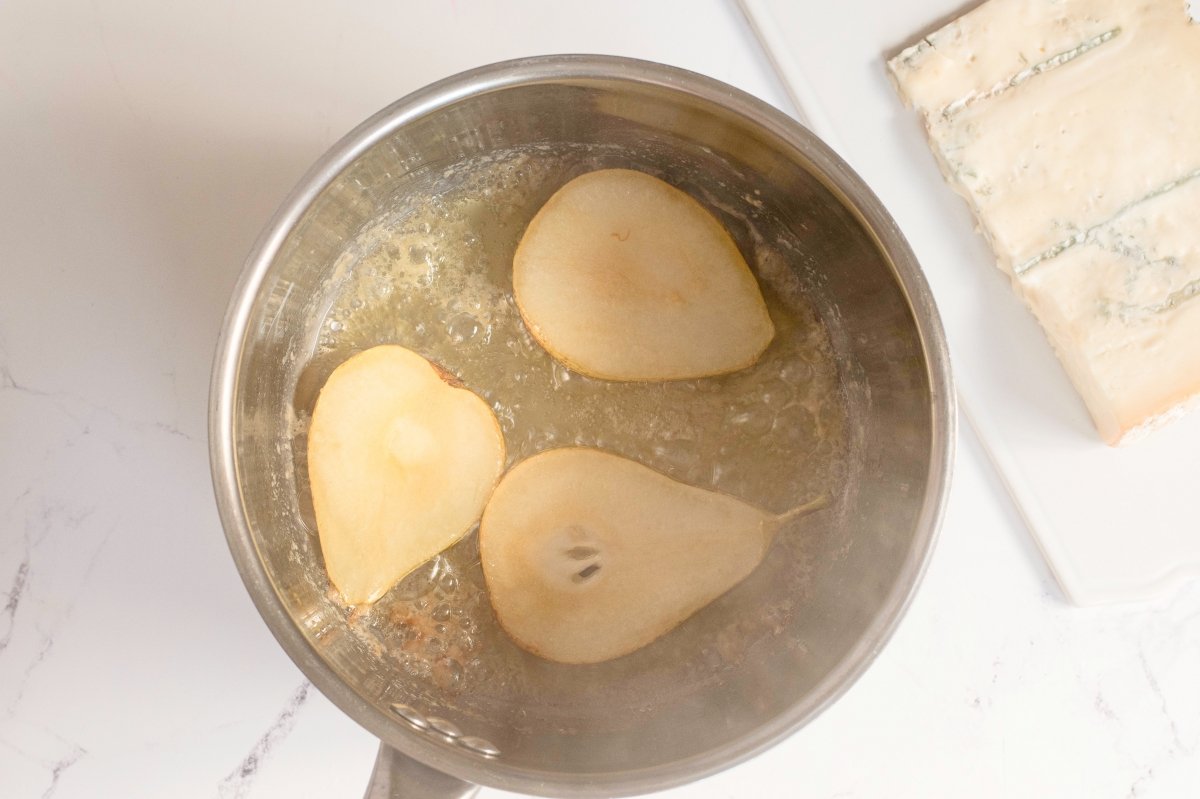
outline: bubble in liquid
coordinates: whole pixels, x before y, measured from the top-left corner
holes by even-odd
[[[790,359],[784,362],[780,369],[779,376],[783,381],[792,385],[808,384],[812,379],[814,375],[813,367],[808,363],[803,360],[798,359]]]
[[[431,263],[431,256],[429,250],[425,247],[414,244],[410,246],[408,251],[410,261],[415,265],[425,265]]]
[[[402,648],[407,649],[409,644],[413,643],[417,637],[417,631],[407,624],[403,623],[398,623],[395,628],[395,632],[398,642]]]
[[[552,378],[554,389],[561,389],[572,380],[572,373],[560,363],[555,362],[552,368]]]
[[[516,420],[515,415],[512,409],[504,405],[501,401],[496,401],[492,407],[503,431],[507,433],[512,431],[516,426]]]
[[[460,687],[463,681],[464,671],[462,665],[452,658],[444,658],[435,662],[432,668],[432,677],[435,683],[440,690],[452,691]]]
[[[474,338],[480,331],[480,325],[474,317],[465,313],[460,313],[450,318],[447,323],[446,330],[449,341],[454,344],[460,344]]]
[[[760,388],[760,401],[767,407],[776,413],[794,399],[795,393],[791,386],[781,379],[766,381]]]
[[[811,412],[802,405],[797,404],[788,407],[776,422],[772,433],[778,437],[785,450],[789,449],[794,452],[808,453],[818,437],[818,428],[817,421]]]
[[[760,438],[771,430],[775,420],[774,415],[769,408],[759,405],[735,412],[728,416],[726,422],[742,436],[753,438]]]
[[[835,450],[834,443],[826,437],[821,437],[816,443],[812,450],[812,456],[816,458],[826,458],[832,456]]]
[[[654,448],[655,460],[664,467],[685,474],[689,474],[700,460],[700,455],[693,441],[682,440],[668,445],[660,445]]]
[[[426,271],[416,277],[413,282],[418,288],[428,288],[433,285],[438,275],[438,270],[435,265],[431,263]]]
[[[719,651],[713,647],[705,647],[701,653],[701,658],[705,666],[710,670],[718,670],[725,666],[726,664]]]

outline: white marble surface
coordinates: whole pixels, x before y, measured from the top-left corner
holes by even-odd
[[[443,75],[502,58],[552,51],[594,51],[646,57],[702,71],[781,105],[786,101],[731,3],[705,2],[354,2],[163,3],[0,0],[0,589],[0,797],[236,797],[361,796],[376,743],[306,683],[261,623],[232,565],[212,502],[204,438],[210,356],[228,294],[253,237],[304,169],[343,132],[393,99]],[[868,673],[823,716],[766,755],[664,797],[926,797],[931,796],[1180,797],[1200,794],[1200,583],[1154,604],[1078,610],[1066,604],[965,427],[948,516],[926,581],[894,639]]]

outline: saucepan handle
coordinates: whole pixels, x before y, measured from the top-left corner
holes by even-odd
[[[382,742],[364,799],[467,799],[476,795],[480,787],[431,768],[399,752]]]

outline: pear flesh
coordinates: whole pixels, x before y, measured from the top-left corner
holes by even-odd
[[[485,509],[480,528],[481,560],[492,606],[502,627],[519,646],[550,661],[576,664],[601,662],[627,654],[659,638],[748,576],[760,564],[782,522],[823,505],[823,499],[781,516],[772,515],[733,497],[683,484],[632,460],[594,449],[570,447],[545,451],[520,463],[504,476]]]
[[[515,252],[512,292],[530,334],[558,361],[585,375],[619,381],[662,381],[710,376],[739,370],[754,364],[773,338],[775,330],[755,278],[730,235],[708,211],[687,194],[648,174],[628,169],[606,169],[584,174],[568,182],[549,199],[529,224]]]
[[[384,345],[358,353],[337,367],[323,386],[314,410],[308,436],[308,470],[321,548],[330,580],[348,604],[372,603],[407,574],[472,530],[499,478],[505,462],[504,438],[492,409],[473,392],[447,381],[448,375],[420,355],[400,346]]]

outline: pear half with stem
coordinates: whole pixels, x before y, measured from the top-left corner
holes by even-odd
[[[605,169],[584,174],[568,182],[551,197],[530,222],[515,252],[513,267],[513,295],[530,334],[558,361],[585,375],[619,381],[655,381],[695,378],[732,372],[754,364],[773,338],[775,330],[754,275],[725,228],[691,196],[648,174],[628,169]]]
[[[595,449],[570,447],[545,451],[518,464],[504,476],[485,509],[480,528],[481,560],[492,606],[502,627],[519,646],[543,658],[563,663],[595,663],[627,654],[659,638],[748,576],[763,559],[777,531],[786,521],[825,506],[825,497],[778,516],[730,496],[683,484],[635,461]]]
[[[330,580],[348,604],[373,603],[405,575],[464,536],[476,523],[501,474],[505,460],[505,442],[495,415],[484,401],[419,354],[399,346],[383,345],[358,353],[337,367],[323,386],[314,409],[308,437],[308,470],[321,548]]]

